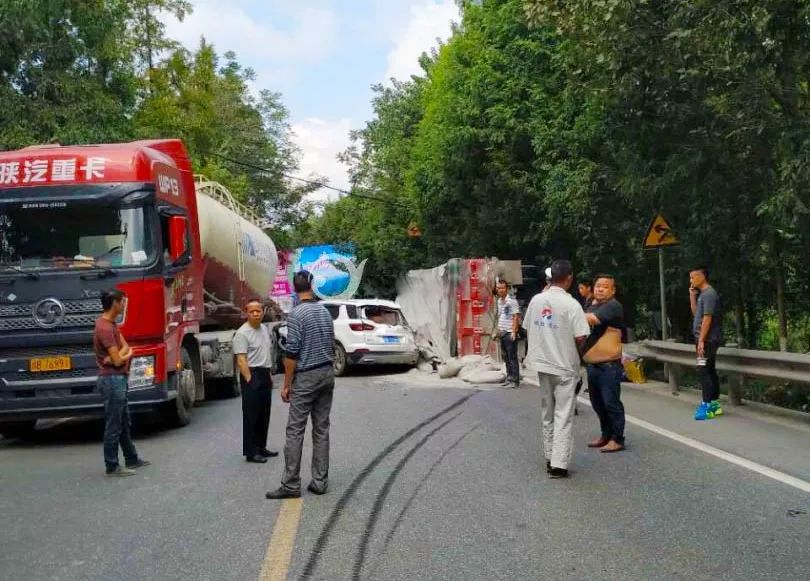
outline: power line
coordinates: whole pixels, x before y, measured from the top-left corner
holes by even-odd
[[[366,199],[399,206],[407,209],[408,206],[396,200],[392,200],[368,194],[363,194],[358,192],[345,190],[341,188],[335,187],[321,182],[271,170],[255,164],[233,159],[218,153],[212,152],[204,152],[210,155],[217,157],[225,161],[248,168],[270,174],[277,173],[285,178],[299,181],[310,185],[335,191],[342,194],[359,198]]]

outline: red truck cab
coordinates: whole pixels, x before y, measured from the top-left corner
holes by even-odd
[[[95,387],[97,370],[92,348],[93,323],[101,313],[100,293],[114,286],[127,293],[127,306],[119,327],[134,351],[130,374],[130,405],[137,410],[159,407],[178,424],[187,424],[194,401],[203,397],[199,342],[195,339],[205,314],[203,298],[203,272],[194,178],[187,152],[180,140],[170,139],[108,145],[67,147],[45,146],[0,153],[0,432],[10,436],[33,429],[36,419],[52,416],[101,415],[102,401]]]

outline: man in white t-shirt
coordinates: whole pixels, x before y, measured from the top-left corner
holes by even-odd
[[[567,292],[573,281],[573,271],[571,263],[566,260],[556,260],[551,267],[551,281],[548,289],[533,297],[527,309],[523,325],[527,332],[528,345],[525,363],[527,369],[538,373],[541,393],[544,450],[547,461],[547,471],[552,478],[563,478],[568,476],[568,469],[573,447],[573,421],[576,399],[575,391],[580,369],[580,351],[590,333],[590,328],[580,303]]]

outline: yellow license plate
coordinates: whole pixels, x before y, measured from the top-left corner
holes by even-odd
[[[47,372],[69,370],[72,368],[71,358],[67,356],[57,356],[53,357],[35,358],[29,361],[29,368],[31,372]]]

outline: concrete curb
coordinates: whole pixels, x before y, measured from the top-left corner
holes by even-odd
[[[737,415],[763,419],[763,415],[790,420],[804,428],[810,429],[810,413],[783,408],[776,406],[743,400],[743,406],[729,405],[727,396],[721,394],[721,400],[725,402],[728,410]],[[668,383],[649,381],[645,384],[623,383],[621,387],[675,400],[688,401],[697,405],[700,401],[700,393],[692,388],[681,388],[680,392],[674,395]]]
[[[726,411],[732,415],[767,421],[810,432],[810,414],[803,412],[745,400],[742,406],[729,405],[727,396],[721,394],[721,398],[726,404]],[[677,395],[672,393],[668,383],[649,381],[644,384],[637,384],[626,382],[622,382],[622,388],[653,395],[676,401],[687,402],[696,406],[701,400],[700,394],[697,390],[690,388],[683,388]],[[522,378],[522,384],[528,384],[534,387],[539,387],[539,383],[534,376],[528,374]]]

